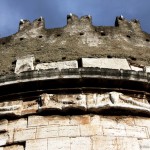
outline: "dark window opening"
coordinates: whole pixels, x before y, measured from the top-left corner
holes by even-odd
[[[130,37],[132,36],[128,35],[125,37],[132,38]]]
[[[20,38],[20,41],[24,40],[24,38]]]

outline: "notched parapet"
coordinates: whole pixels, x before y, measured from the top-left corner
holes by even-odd
[[[23,30],[29,27],[30,25],[31,27],[31,22],[29,20],[25,20],[21,19],[19,23],[19,31]]]
[[[138,31],[142,31],[141,30],[140,22],[136,19],[134,19],[130,21],[126,20],[122,15],[118,17],[117,16],[115,22],[115,26],[120,28],[124,30]]]
[[[81,18],[77,18],[79,17],[74,14],[70,13],[71,14],[67,15],[67,25],[69,25],[73,24],[71,25],[75,24],[86,23],[86,24],[90,23],[91,25],[92,21],[92,17],[90,15],[82,16]]]
[[[41,17],[35,20],[31,23],[29,20],[25,20],[21,19],[19,23],[19,31],[20,31],[33,28],[41,28],[39,27],[44,28],[45,28],[45,22],[44,18]]]
[[[41,17],[33,21],[32,26],[36,28],[43,27],[41,28],[45,28],[45,21],[43,17]]]
[[[83,15],[80,19],[80,22],[84,23],[88,23],[92,24],[92,16],[88,15],[84,16]]]
[[[75,14],[69,13],[71,14],[67,15],[67,25],[70,24],[78,23],[79,21],[78,15],[77,17]]]

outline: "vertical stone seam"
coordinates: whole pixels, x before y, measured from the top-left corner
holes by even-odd
[[[145,126],[145,130],[147,137],[148,140],[150,137],[150,135],[149,130],[147,126]]]
[[[47,139],[47,150],[48,150],[48,137]]]
[[[94,150],[93,147],[93,143],[92,136],[90,136],[92,146],[91,144],[91,148],[93,149],[90,150]]]

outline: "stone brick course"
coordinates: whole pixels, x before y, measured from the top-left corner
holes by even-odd
[[[16,150],[16,147],[20,150],[24,149],[25,144],[25,150],[52,150],[50,149],[59,150],[59,149],[64,150],[85,149],[85,150],[89,149],[94,150],[104,150],[108,149],[113,150],[126,150],[124,149],[130,150],[134,149],[139,150],[148,150],[150,147],[149,143],[150,141],[150,137],[149,118],[143,117],[121,116],[111,116],[89,115],[83,115],[77,116],[30,116],[27,118],[23,118],[9,121],[5,120],[1,121],[2,131],[0,134],[0,150],[6,150],[11,146],[7,146],[7,144],[11,144],[12,149]],[[18,145],[15,143],[24,143],[24,146]],[[5,130],[7,125],[7,130]]]

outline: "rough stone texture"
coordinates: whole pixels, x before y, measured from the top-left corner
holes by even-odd
[[[105,58],[82,58],[82,66],[85,67],[95,67],[104,68],[119,69],[129,70],[131,69],[126,59],[112,58],[111,59]]]
[[[38,64],[35,66],[35,70],[43,70],[57,68],[60,70],[63,69],[74,68],[78,68],[78,64],[77,61],[73,60],[75,61],[66,61],[60,62],[46,63]]]
[[[139,150],[148,150],[150,147],[149,143],[150,139],[150,131],[149,125],[150,119],[146,117],[126,116],[112,116],[90,115],[82,115],[78,116],[28,116],[28,127],[20,126],[15,128],[15,124],[16,120],[12,121],[11,122],[11,128],[7,131],[0,133],[0,142],[1,150],[6,150],[10,148],[16,150],[17,148],[21,150],[25,148],[25,150],[50,150],[52,149],[57,150],[61,149],[62,150],[86,149],[93,150],[105,149],[116,150],[126,150],[124,149],[130,150],[134,149]],[[39,120],[43,120],[44,124],[39,124]],[[15,143],[24,143],[25,147],[21,145]],[[8,143],[12,146],[7,146]],[[26,120],[22,118],[21,121]],[[14,131],[12,126],[14,125]],[[33,127],[31,127],[33,122]]]
[[[52,150],[50,149],[57,150],[70,150],[70,138],[66,137],[61,137],[57,138],[49,138],[48,141],[48,150]]]
[[[71,94],[41,94],[38,100],[28,101],[20,101],[4,102],[0,103],[0,116],[5,116],[3,115],[12,116],[16,116],[18,117],[28,115],[35,115],[35,114],[47,111],[51,112],[55,111],[66,112],[72,109],[75,109],[80,110],[84,112],[91,112],[93,113],[103,111],[104,109],[107,110],[116,109],[116,110],[120,109],[125,110],[123,111],[130,110],[128,114],[139,114],[143,113],[148,114],[150,115],[150,106],[148,101],[149,101],[148,97],[145,96],[145,94],[129,96],[119,92],[111,91],[113,92],[93,93]],[[51,124],[59,124],[60,119],[59,117],[55,117],[51,120],[48,116],[46,117],[38,117],[32,116],[28,118],[30,119],[31,125],[29,122],[28,126],[39,126]],[[16,129],[20,127],[21,126],[25,128],[26,128],[27,124],[27,121],[23,119],[18,119],[20,120],[13,121],[11,124],[11,120],[8,124],[8,128],[9,130],[13,129],[14,124],[16,124]],[[75,123],[71,120],[66,119],[65,117],[63,118],[64,124],[65,125],[69,124],[69,121],[73,124],[87,122],[89,122],[89,117],[87,116],[83,119],[81,121],[80,117],[76,116],[74,120],[76,119]],[[6,125],[2,121],[2,125],[4,124],[5,128],[7,128],[7,122]],[[5,130],[3,128],[2,126],[1,130]],[[12,128],[11,126],[12,123]]]
[[[131,69],[131,70],[138,71],[144,71],[143,68],[138,67],[130,65]]]
[[[24,147],[21,145],[13,145],[11,146],[1,147],[0,150],[24,150]]]
[[[35,139],[36,129],[37,128],[29,128],[25,129],[21,129],[15,130],[14,135],[14,141],[22,141],[20,142],[32,139]]]
[[[28,55],[30,56],[25,56],[21,58],[18,58],[16,63],[15,72],[17,74],[18,74],[25,71],[34,70],[34,68],[33,64],[35,59],[34,56],[32,56]]]
[[[144,71],[149,73],[150,71],[150,66],[145,66],[144,69]]]
[[[150,77],[149,73],[150,53],[150,35],[142,31],[140,25],[139,21],[135,20],[128,21],[121,16],[116,18],[115,27],[110,27],[96,26],[92,25],[92,16],[84,16],[79,18],[75,15],[71,14],[67,16],[67,24],[65,27],[56,29],[45,29],[45,23],[42,17],[32,22],[25,20],[21,20],[19,26],[19,31],[11,36],[0,39],[0,91],[0,150],[15,149],[24,150],[73,150],[77,149],[86,150],[104,150],[108,149],[113,150],[141,150],[150,149],[149,141],[150,139],[150,119],[149,88],[149,83]]]
[[[8,120],[4,119],[2,120],[0,120],[0,132],[2,132],[7,131],[8,127]]]
[[[38,139],[34,140],[27,140],[25,150],[48,150],[47,147],[47,139]]]
[[[18,32],[8,37],[0,38],[0,66],[1,64],[0,74],[5,74],[14,72],[15,68],[15,62],[16,58],[20,58],[24,56],[30,55],[34,55],[36,64],[41,63],[47,63],[60,61],[65,60],[65,61],[72,60],[77,60],[80,58],[92,57],[105,58],[125,58],[129,60],[132,64],[136,64],[137,66],[144,65],[148,65],[150,61],[149,48],[150,50],[150,34],[146,33],[141,30],[140,23],[134,20],[129,21],[124,18],[120,19],[118,16],[115,21],[115,26],[94,26],[92,23],[92,17],[84,16],[80,18],[72,14],[71,16],[67,16],[67,24],[65,27],[52,29],[46,29],[44,19],[39,18],[32,22],[25,20],[20,23]],[[21,69],[22,71],[26,68],[25,70],[32,69],[32,66],[25,64],[25,66]]]

